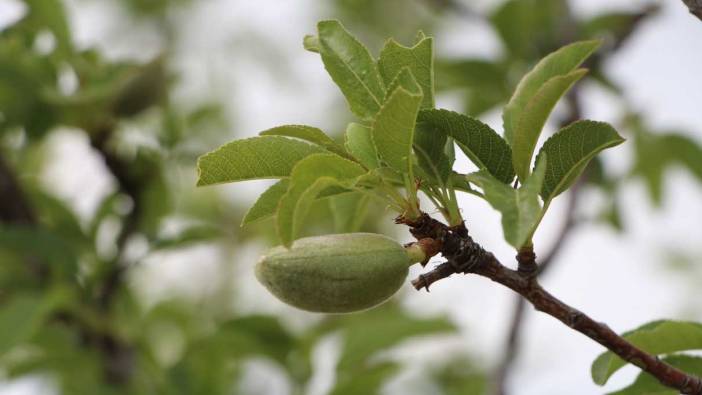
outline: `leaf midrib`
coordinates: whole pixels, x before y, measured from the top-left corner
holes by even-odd
[[[378,99],[368,85],[356,72],[347,61],[340,56],[337,51],[331,50],[341,62],[361,84],[370,95],[379,108],[382,107],[382,103]],[[384,89],[383,83],[382,83],[381,79],[378,79],[381,85],[381,88]],[[331,49],[327,43],[323,44],[328,48]],[[324,42],[326,40],[321,40]]]

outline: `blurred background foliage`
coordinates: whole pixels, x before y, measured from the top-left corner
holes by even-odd
[[[180,41],[186,39],[177,29],[194,4],[188,0],[123,0],[112,4],[132,26],[152,26],[160,50],[146,59],[136,60],[105,55],[100,49],[77,47],[65,4],[60,0],[24,0],[20,17],[0,29],[0,374],[6,381],[29,377],[44,383],[41,393],[86,394],[222,394],[287,393],[376,394],[407,367],[397,346],[421,345],[421,338],[452,339],[458,327],[444,316],[420,317],[394,302],[361,314],[310,318],[287,310],[285,315],[236,307],[238,266],[253,262],[231,262],[232,253],[253,244],[275,244],[275,235],[269,222],[238,228],[245,209],[241,200],[214,189],[194,189],[194,165],[196,157],[232,137],[228,131],[237,129],[236,114],[229,114],[217,97],[184,99],[181,91],[188,78],[178,66]],[[324,15],[340,19],[376,51],[388,36],[409,44],[419,29],[431,34],[444,18],[460,18],[466,23],[490,24],[502,47],[495,57],[444,57],[437,59],[437,86],[441,94],[454,95],[466,113],[478,117],[506,102],[520,76],[545,54],[573,40],[601,38],[605,45],[588,65],[591,79],[625,102],[622,90],[607,74],[602,64],[634,35],[641,22],[656,16],[657,5],[624,11],[609,11],[584,19],[576,18],[566,0],[512,0],[474,9],[470,3],[453,0],[338,0],[317,2]],[[663,200],[663,176],[670,166],[681,166],[702,182],[702,148],[684,132],[652,130],[643,117],[624,106],[619,127],[633,141],[635,152],[629,172],[615,172],[596,161],[587,174],[587,186],[600,192],[607,202],[602,211],[582,220],[606,222],[623,232],[627,229],[619,214],[618,186],[625,177],[644,181],[654,205]],[[109,181],[95,210],[82,212],[52,189],[52,144],[67,136],[90,147],[92,171],[104,173]],[[186,254],[204,246],[216,252],[189,258],[222,262],[219,276],[207,285],[206,297],[171,296],[154,300],[143,296],[140,267],[158,265],[175,255]],[[446,353],[421,370],[420,382],[399,390],[403,393],[482,394],[491,391],[490,370],[466,352]],[[310,233],[359,230],[386,231],[390,222],[383,207],[370,205],[364,222],[333,214],[326,203],[320,206]],[[578,88],[568,98],[561,124],[580,116]],[[691,258],[677,256],[675,268],[685,270]],[[123,32],[138,47],[140,29]],[[332,121],[340,131],[349,115],[341,115]],[[338,215],[344,202],[332,201]],[[72,6],[83,7],[93,0],[81,0]],[[246,42],[246,37],[232,37],[234,43]],[[75,179],[75,188],[91,188]],[[264,56],[277,57],[274,46]]]

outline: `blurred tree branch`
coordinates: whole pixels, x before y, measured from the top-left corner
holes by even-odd
[[[114,125],[106,125],[90,133],[92,146],[101,156],[107,168],[117,182],[119,190],[131,199],[132,207],[123,222],[121,230],[116,241],[117,253],[111,263],[98,295],[98,302],[103,309],[107,309],[118,290],[121,281],[126,270],[126,266],[122,261],[123,253],[128,240],[138,229],[139,222],[142,215],[141,196],[145,187],[145,182],[131,170],[129,164],[121,158],[108,146],[114,131]]]
[[[702,20],[702,0],[682,0],[684,4],[688,7],[690,13],[694,15],[701,20]]]
[[[0,152],[0,197],[0,222],[11,225],[30,226],[36,225],[36,217],[30,205],[28,199],[24,193],[13,170]],[[46,266],[38,260],[36,256],[29,256],[27,259],[27,264],[30,271],[42,282],[46,280],[49,273]]]

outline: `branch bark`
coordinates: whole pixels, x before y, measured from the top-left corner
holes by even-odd
[[[427,288],[433,283],[454,273],[475,274],[485,277],[512,290],[531,303],[536,309],[557,319],[570,328],[579,332],[602,345],[626,361],[640,368],[658,379],[662,384],[675,389],[686,395],[702,395],[702,380],[698,377],[686,373],[662,361],[655,356],[640,349],[610,329],[606,324],[595,321],[589,316],[559,300],[541,287],[536,278],[508,268],[499,262],[494,256],[472,240],[465,226],[451,228],[425,214],[415,222],[400,218],[396,222],[408,225],[412,233],[417,239],[432,238],[442,244],[441,253],[447,260],[429,273],[421,275],[412,282],[416,289]]]
[[[106,166],[117,182],[121,192],[130,197],[132,201],[132,209],[123,221],[122,228],[116,240],[117,255],[113,260],[100,289],[97,297],[99,305],[104,309],[108,309],[118,290],[127,269],[126,265],[122,262],[122,255],[128,239],[138,230],[139,222],[142,216],[141,198],[145,186],[144,181],[133,172],[128,164],[110,149],[109,142],[114,130],[112,125],[104,125],[103,127],[90,133],[92,147],[100,153]]]
[[[696,16],[698,19],[702,20],[702,0],[682,0],[684,4],[688,7],[690,13]]]

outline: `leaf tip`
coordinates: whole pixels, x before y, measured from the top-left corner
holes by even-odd
[[[318,53],[320,52],[320,45],[318,36],[312,35],[305,35],[303,39],[303,45],[304,49],[311,52]]]
[[[591,367],[591,377],[594,383],[600,386],[604,386],[608,380],[608,368],[611,357],[608,352],[606,352],[597,357],[593,363]]]

